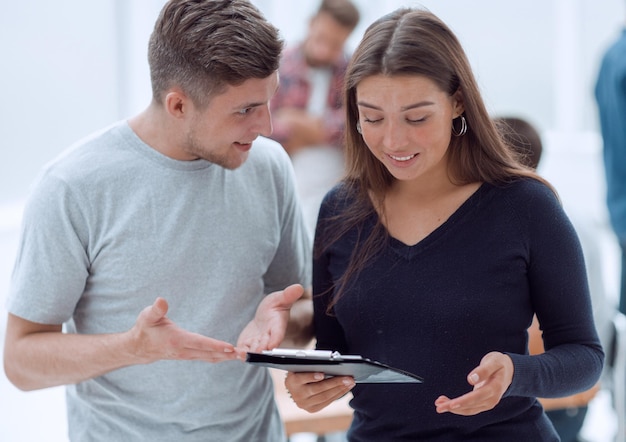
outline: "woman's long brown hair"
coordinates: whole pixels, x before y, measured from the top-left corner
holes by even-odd
[[[354,53],[346,74],[344,93],[346,108],[346,123],[345,146],[347,170],[343,182],[344,196],[354,201],[348,208],[331,219],[321,219],[316,234],[314,256],[319,257],[349,230],[363,225],[364,221],[378,211],[378,223],[369,235],[360,235],[345,273],[331,288],[334,292],[333,299],[328,308],[329,312],[344,292],[347,282],[357,275],[382,248],[388,236],[381,222],[384,198],[394,179],[380,161],[371,154],[356,127],[359,116],[356,100],[356,89],[360,82],[368,77],[381,74],[389,76],[414,75],[427,77],[451,96],[457,92],[461,92],[468,129],[465,135],[452,138],[447,152],[450,179],[459,185],[482,182],[500,185],[525,177],[536,179],[553,188],[532,170],[522,165],[515,151],[507,146],[486,109],[466,55],[456,36],[441,20],[427,10],[402,8],[379,19],[369,27]]]

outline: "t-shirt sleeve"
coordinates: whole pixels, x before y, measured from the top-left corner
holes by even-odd
[[[303,214],[296,194],[294,173],[288,156],[281,147],[276,144],[274,162],[274,188],[277,193],[278,208],[277,221],[280,227],[280,239],[275,256],[264,278],[266,293],[284,289],[289,284],[300,283],[306,288],[311,287],[311,246],[309,236]]]
[[[70,318],[83,291],[88,274],[88,258],[86,250],[84,219],[79,206],[65,183],[49,175],[44,175],[33,189],[24,210],[21,235],[7,303],[8,312],[33,322],[48,324],[61,324]]]

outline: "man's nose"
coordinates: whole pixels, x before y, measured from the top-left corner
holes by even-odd
[[[271,113],[269,103],[259,108],[257,124],[258,126],[257,132],[263,136],[268,137],[273,133],[273,128],[271,118]]]

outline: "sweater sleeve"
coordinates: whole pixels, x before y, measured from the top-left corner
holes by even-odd
[[[532,303],[543,333],[545,353],[538,355],[509,354],[514,364],[514,377],[506,396],[564,397],[588,389],[596,383],[601,373],[604,359],[604,354],[595,328],[582,249],[574,228],[557,199],[546,186],[536,185],[531,187],[522,204],[513,209],[519,214],[521,234],[526,237],[529,257],[528,276]]]

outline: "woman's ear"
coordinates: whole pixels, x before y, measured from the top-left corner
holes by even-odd
[[[453,94],[452,98],[453,102],[453,118],[456,118],[463,114],[465,110],[464,107],[464,97],[461,88],[460,88]]]

